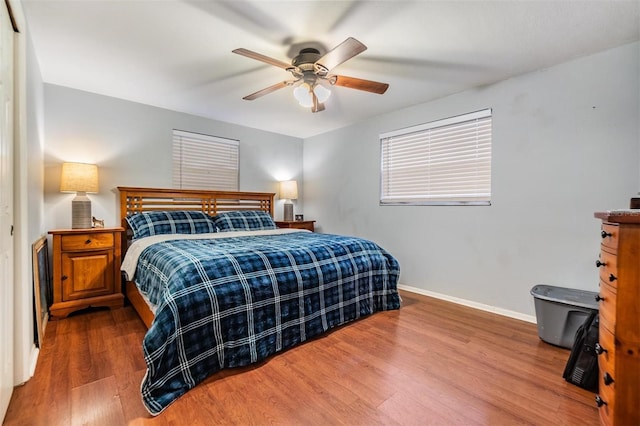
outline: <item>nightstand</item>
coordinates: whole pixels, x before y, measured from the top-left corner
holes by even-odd
[[[305,229],[314,232],[314,226],[315,220],[310,221],[274,221],[278,228],[286,228]]]
[[[64,318],[74,311],[96,306],[104,306],[112,309],[122,307],[124,300],[121,287],[121,245],[123,228],[112,228],[70,229],[48,231],[53,237],[53,303],[50,308],[51,319]]]

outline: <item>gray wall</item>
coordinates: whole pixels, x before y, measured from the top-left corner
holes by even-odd
[[[28,45],[27,68],[27,125],[28,159],[27,164],[28,210],[29,240],[34,242],[41,236],[46,233],[44,222],[43,190],[44,186],[44,171],[43,160],[45,139],[44,134],[44,96],[42,79],[36,57],[31,41],[29,40]]]
[[[119,224],[117,186],[158,187],[171,187],[172,181],[171,153],[172,128],[240,140],[240,190],[249,191],[278,192],[277,180],[302,179],[302,140],[290,137],[149,106],[54,85],[44,84],[46,141],[45,152],[45,200],[47,229],[71,227],[71,201],[75,195],[59,193],[61,162],[70,161],[94,163],[99,167],[99,194],[90,194],[93,215],[104,220],[107,227]],[[275,216],[281,219],[283,207],[281,202],[277,200]]]
[[[43,195],[43,146],[44,142],[43,93],[43,83],[33,46],[28,31],[24,31],[23,15],[20,5],[13,3],[14,13],[22,30],[18,37],[16,60],[17,67],[19,123],[15,130],[18,134],[19,142],[14,151],[14,189],[15,261],[14,276],[15,280],[14,307],[14,379],[16,385],[22,383],[30,378],[33,372],[37,355],[33,334],[33,301],[32,244],[45,234]]]
[[[486,306],[532,318],[534,307],[529,291],[534,284],[547,284],[598,291],[598,274],[594,264],[599,248],[599,223],[593,216],[593,211],[628,207],[629,198],[638,192],[639,126],[639,43],[634,43],[557,66],[378,117],[373,120],[304,140],[304,162],[305,216],[316,219],[318,228],[324,232],[356,235],[375,240],[397,257],[401,264],[401,283],[419,290]],[[493,108],[492,207],[396,206],[379,206],[379,133],[483,109]]]

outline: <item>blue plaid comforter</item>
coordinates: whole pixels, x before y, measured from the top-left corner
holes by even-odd
[[[399,264],[392,256],[372,242],[358,238],[305,232],[275,235],[233,237],[218,239],[174,240],[154,244],[142,251],[137,266],[135,280],[142,292],[157,306],[155,319],[143,340],[144,356],[148,369],[141,388],[143,402],[151,414],[156,415],[183,394],[213,373],[223,368],[244,366],[264,359],[277,352],[319,335],[332,328],[377,311],[400,308],[400,300],[396,287],[399,275]]]

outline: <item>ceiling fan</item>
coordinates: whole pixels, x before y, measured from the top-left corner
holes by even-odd
[[[298,55],[293,58],[291,64],[242,48],[236,49],[231,52],[254,59],[282,68],[291,73],[294,79],[281,82],[263,89],[244,97],[243,100],[253,100],[282,88],[295,85],[294,95],[302,106],[309,107],[313,113],[325,110],[324,103],[331,93],[325,86],[340,86],[380,94],[384,94],[389,84],[329,73],[332,69],[368,49],[365,45],[354,38],[350,37],[322,56],[317,48],[310,47],[301,49]]]

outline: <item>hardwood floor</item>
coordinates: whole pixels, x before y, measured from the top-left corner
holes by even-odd
[[[535,325],[402,291],[403,305],[399,311],[382,312],[343,327],[327,335],[277,355],[256,366],[218,373],[189,392],[156,417],[150,417],[140,401],[139,386],[145,372],[140,343],[146,330],[132,308],[88,312],[49,323],[34,378],[15,389],[5,420],[6,425],[126,425],[297,424],[412,425],[416,424],[499,425],[525,424],[544,425],[599,425],[593,394],[564,381],[561,375],[570,351],[540,342]]]

